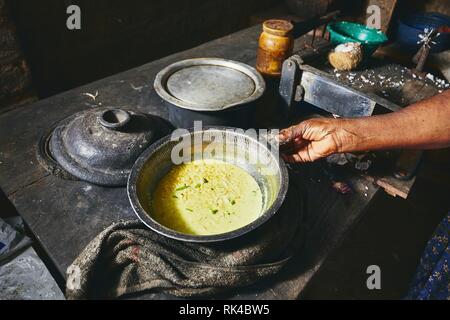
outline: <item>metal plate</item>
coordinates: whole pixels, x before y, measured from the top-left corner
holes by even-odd
[[[173,64],[160,71],[157,75],[154,84],[156,92],[165,100],[179,107],[197,111],[217,111],[254,101],[262,95],[265,89],[264,79],[255,69],[245,64],[230,60],[210,58],[184,60]]]

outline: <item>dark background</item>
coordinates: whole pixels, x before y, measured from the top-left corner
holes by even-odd
[[[85,0],[0,0],[0,109],[29,102],[30,98],[43,98],[143,64],[175,52],[183,50],[231,33],[259,22],[257,17],[272,17],[280,12],[293,14],[303,19],[334,9],[340,9],[346,19],[364,21],[366,16],[365,8],[375,0],[351,1],[347,0]],[[435,11],[450,14],[450,0],[398,0],[391,28],[399,16],[415,11]],[[66,29],[66,9],[71,3],[80,6],[82,29],[73,31]],[[20,52],[20,60],[2,61],[2,54],[10,52],[4,48],[17,45],[11,52]],[[376,0],[380,5],[396,0]],[[9,68],[7,72],[1,68],[5,65]]]
[[[77,1],[43,0],[36,1],[24,0],[9,1],[12,18],[17,27],[20,42],[31,69],[34,85],[40,96],[47,96],[145,63],[174,52],[198,45],[204,42],[230,33],[248,26],[249,16],[258,10],[263,10],[277,3],[277,0],[128,0],[83,0]],[[81,30],[71,31],[66,28],[66,8],[71,4],[78,4],[81,9]]]

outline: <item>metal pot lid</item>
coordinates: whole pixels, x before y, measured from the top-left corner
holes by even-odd
[[[50,139],[50,153],[62,167],[77,178],[96,184],[110,186],[126,186],[128,176],[135,161],[138,157],[155,139],[160,137],[161,125],[157,119],[149,115],[128,110],[112,108],[97,108],[80,112],[64,120],[55,128]]]
[[[256,100],[264,93],[265,87],[265,82],[261,75],[253,68],[243,63],[229,60],[214,58],[200,58],[180,61],[170,65],[159,72],[156,77],[154,85],[156,91],[162,99],[182,108],[198,111],[217,111],[243,104]]]

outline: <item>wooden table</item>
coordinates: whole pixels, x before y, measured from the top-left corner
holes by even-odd
[[[166,118],[167,112],[153,88],[152,83],[157,72],[172,62],[195,57],[218,57],[236,60],[254,65],[260,26],[256,26],[200,46],[66,92],[24,107],[18,108],[0,115],[0,187],[24,219],[33,234],[61,275],[93,237],[113,223],[123,219],[135,219],[134,214],[129,204],[125,188],[106,188],[79,181],[69,181],[50,175],[38,162],[36,156],[37,143],[42,133],[54,123],[78,111],[99,106],[124,106]],[[380,188],[371,179],[356,175],[347,177],[354,190],[352,194],[343,196],[330,189],[330,181],[324,176],[318,164],[302,165],[294,179],[305,187],[305,198],[307,205],[305,224],[305,244],[294,260],[276,277],[257,286],[236,292],[231,298],[261,298],[291,299],[299,297],[306,285],[317,272],[330,253],[334,249],[363,214]],[[168,298],[160,294],[146,294],[145,298]],[[302,45],[299,39],[297,46]],[[95,100],[89,94],[96,96]]]

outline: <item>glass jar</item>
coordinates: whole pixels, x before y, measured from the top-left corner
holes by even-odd
[[[263,23],[263,31],[259,39],[256,67],[259,72],[266,76],[277,77],[281,76],[282,65],[285,59],[292,55],[294,38],[293,40],[292,31],[294,27],[292,23],[286,20],[278,20],[274,19],[272,20],[268,20]]]

